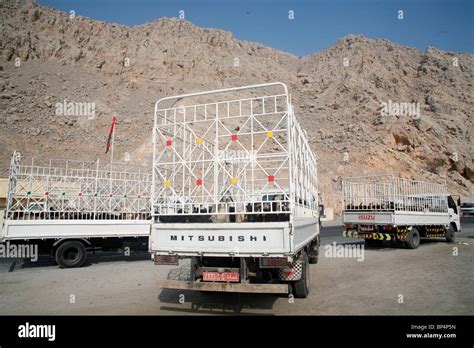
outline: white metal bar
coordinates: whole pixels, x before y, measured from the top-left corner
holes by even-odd
[[[248,204],[245,200],[252,196],[253,201],[260,201],[257,196],[265,192],[275,194],[284,193],[292,196],[286,207],[292,212],[297,197],[303,205],[317,210],[316,161],[310,149],[305,133],[299,125],[293,111],[287,90],[285,85],[285,94],[268,95],[203,103],[187,104],[182,100],[189,97],[240,91],[246,89],[278,87],[283,84],[275,83],[188,94],[164,98],[156,103],[153,142],[153,186],[152,190],[154,215],[182,212],[184,195],[190,201],[187,205],[189,214],[194,210],[193,205],[200,207],[204,204],[213,203],[215,209],[228,192],[232,196],[232,202],[225,202],[225,206],[236,206],[236,213],[240,209],[237,203]],[[168,149],[155,140],[166,133],[165,124],[176,130],[179,123],[179,131],[173,131],[174,137],[184,132],[184,140],[191,145]],[[209,144],[212,151],[202,152],[202,156],[193,156],[193,137],[202,133],[202,144]],[[175,113],[184,106],[175,105],[178,101],[186,107],[185,111],[193,113],[182,120],[175,117],[171,120],[166,116]],[[165,188],[164,178],[176,176],[182,176],[180,186]],[[198,175],[202,176],[202,188],[198,190],[189,186]],[[168,100],[177,100],[170,109],[159,109],[160,103]],[[268,126],[269,119],[277,115],[284,115],[274,121],[280,127]],[[268,205],[268,213],[274,213],[277,206],[261,201],[262,205]],[[204,119],[198,119],[196,112],[204,108]],[[241,122],[237,133],[233,129],[234,125],[227,122]],[[277,180],[271,185],[269,175],[278,175]],[[159,125],[157,119],[163,115],[166,122]],[[286,134],[286,143],[281,143],[280,134]],[[238,139],[225,141],[233,133]],[[243,111],[245,103],[250,105],[249,112]],[[206,187],[212,190],[212,195],[206,196]],[[210,168],[213,172],[213,178],[207,176]],[[241,154],[231,152],[241,148]],[[171,159],[164,154],[173,152]],[[273,102],[274,108],[269,107],[268,101]],[[251,131],[243,128],[248,123]],[[280,123],[286,117],[286,126]],[[270,147],[272,141],[279,146]],[[278,107],[279,102],[284,102],[284,106]],[[201,168],[201,173],[196,173],[197,168]],[[204,195],[198,198],[197,191]],[[290,148],[296,148],[294,154]],[[263,125],[262,119],[268,124]],[[277,164],[272,165],[266,160]]]

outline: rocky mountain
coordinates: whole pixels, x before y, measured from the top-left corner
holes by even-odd
[[[230,33],[219,30],[200,28],[187,21],[173,18],[163,18],[143,25],[131,27],[88,19],[41,6],[31,1],[3,1],[0,5],[0,168],[2,176],[7,175],[11,153],[17,149],[26,156],[54,157],[93,160],[98,157],[104,159],[105,141],[112,113],[118,113],[115,154],[118,159],[130,153],[131,163],[147,164],[154,103],[163,96],[224,87],[279,81],[288,83],[297,114],[308,133],[312,147],[318,158],[318,169],[323,201],[328,206],[340,209],[340,176],[370,173],[392,172],[397,175],[437,181],[447,180],[451,192],[466,195],[474,193],[473,108],[473,79],[474,55],[442,51],[430,46],[424,51],[395,44],[386,40],[374,40],[355,35],[346,36],[324,51],[309,56],[299,57],[252,42],[237,40]],[[70,101],[95,103],[95,114],[88,117],[69,116],[57,111],[57,104]]]

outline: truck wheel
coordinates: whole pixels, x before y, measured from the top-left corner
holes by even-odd
[[[293,283],[293,292],[296,298],[305,298],[309,295],[310,278],[309,259],[307,253],[303,251],[302,275],[301,279]]]
[[[379,240],[369,239],[365,239],[365,245],[368,247],[381,247],[383,245],[383,241]]]
[[[61,268],[67,268],[80,267],[85,261],[87,257],[87,253],[84,244],[78,241],[65,241],[58,247],[56,251],[55,256],[56,261]]]
[[[405,242],[405,246],[409,249],[417,249],[420,243],[420,236],[419,231],[415,228],[413,228],[409,231],[408,236],[408,241]]]
[[[455,242],[455,233],[454,229],[452,225],[450,225],[448,229],[445,233],[446,240],[448,243],[452,243]]]
[[[314,242],[309,247],[309,263],[311,264],[315,264],[318,262],[319,248],[320,244],[319,239],[319,235]]]

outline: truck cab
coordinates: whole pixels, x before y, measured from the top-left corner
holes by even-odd
[[[456,233],[461,231],[460,215],[460,198],[459,196],[449,195],[448,198],[448,208],[450,224],[454,229]]]

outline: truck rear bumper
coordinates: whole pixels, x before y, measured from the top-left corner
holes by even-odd
[[[166,280],[160,283],[160,287],[169,289],[192,290],[216,292],[252,293],[261,293],[284,294],[289,293],[288,284],[259,284],[237,283],[196,282],[188,281],[170,280]]]
[[[365,239],[393,241],[396,240],[396,235],[395,233],[391,233],[369,232],[362,232],[347,230],[343,231],[343,237],[356,238],[360,238]]]

